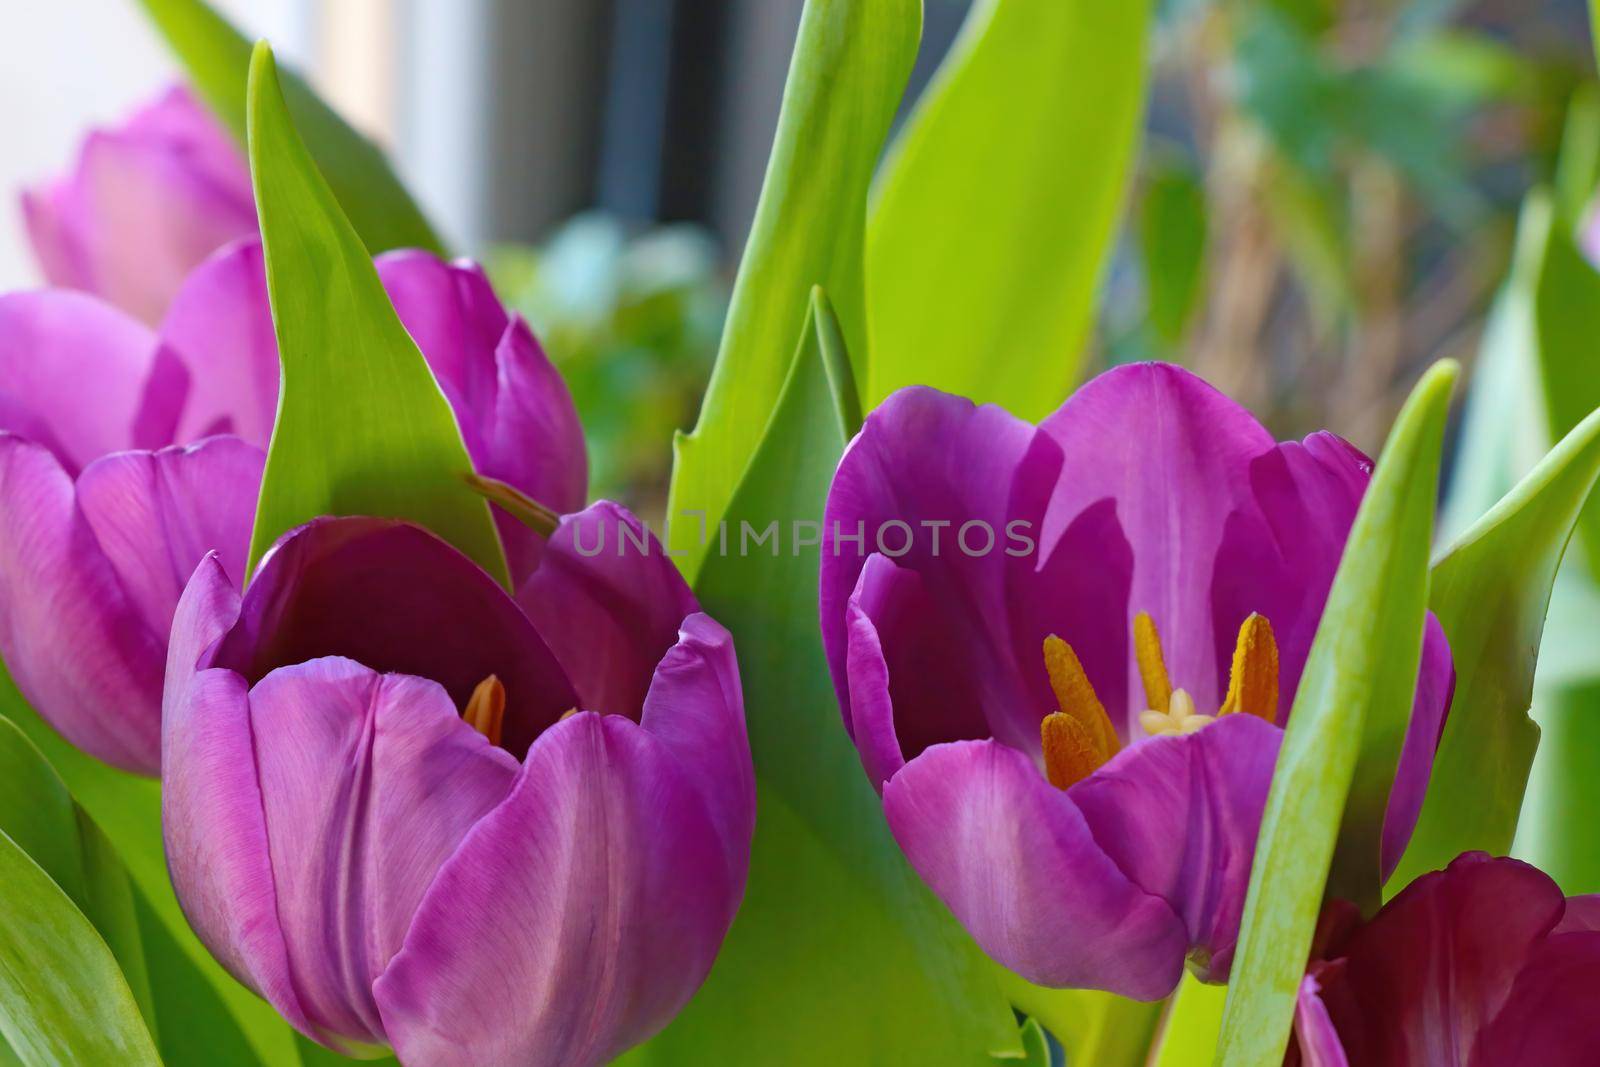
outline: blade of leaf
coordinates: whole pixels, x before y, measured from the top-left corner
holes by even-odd
[[[993,1053],[1016,1055],[1019,1042],[1014,1018],[977,949],[904,862],[841,724],[815,617],[820,550],[738,553],[739,523],[759,529],[776,520],[786,543],[797,520],[820,524],[826,490],[845,443],[843,417],[830,389],[823,348],[832,343],[825,301],[817,300],[772,418],[728,513],[730,550],[707,557],[696,590],[704,608],[733,632],[739,653],[747,719],[757,771],[759,812],[748,887],[739,915],[705,986],[663,1034],[622,1061],[631,1064],[761,1063],[765,1065],[852,1063],[981,1064]]]
[[[885,162],[869,223],[866,260],[871,307],[868,407],[901,386],[921,383],[1003,406],[1034,422],[1054,409],[1078,378],[1100,279],[1119,215],[1143,107],[1150,0],[980,0]]]
[[[1220,1034],[1227,987],[1202,983],[1187,972],[1170,1004],[1161,1028],[1158,1046],[1150,1061],[1150,1067],[1212,1067],[1212,1055]]]
[[[270,47],[258,44],[250,66],[249,147],[273,316],[283,372],[277,419],[269,448],[250,553],[251,567],[285,530],[324,514],[365,514],[414,520],[456,546],[504,583],[509,581],[505,558],[486,502],[464,484],[473,469],[452,411],[419,350],[394,312],[368,253],[308,153],[286,109]]]
[[[67,894],[7,835],[0,831],[0,1035],[23,1063],[45,1065],[68,1063],[148,1065],[155,1067],[161,1062],[127,982],[105,942]]]
[[[1445,420],[1457,367],[1443,360],[1425,373],[1395,422],[1351,530],[1288,720],[1259,833],[1217,1052],[1219,1062],[1242,1067],[1275,1067],[1282,1062],[1297,992],[1324,892],[1357,902],[1368,913],[1378,904],[1381,826],[1411,706],[1427,600],[1429,551]]]
[[[1455,695],[1416,830],[1389,886],[1396,891],[1418,875],[1443,867],[1461,851],[1480,849],[1502,855],[1510,849],[1540,732],[1526,714],[1532,703],[1535,666],[1555,576],[1582,509],[1600,475],[1600,410],[1588,417],[1438,560],[1433,569],[1430,604],[1449,638],[1457,673]]]
[[[340,203],[344,205],[358,234],[373,254],[395,248],[417,247],[443,254],[443,245],[378,148],[352,128],[297,75],[287,72],[284,79],[289,110]],[[139,0],[185,69],[193,85],[218,117],[244,142],[246,135],[246,91],[252,44],[203,0]]]
[[[174,895],[166,868],[160,817],[160,791],[158,782],[119,771],[91,758],[67,743],[27,705],[0,667],[0,715],[21,729],[49,762],[77,802],[103,830],[139,890],[139,902],[148,906],[187,961],[223,1002],[234,1023],[215,1019],[202,1011],[198,999],[185,1009],[181,1028],[230,1059],[226,1062],[249,1063],[251,1054],[235,1046],[230,1036],[235,1026],[244,1032],[257,1061],[274,1064],[295,1063],[292,1031],[270,1006],[227,974],[193,934]],[[158,981],[164,967],[155,938],[144,937],[146,963]],[[163,997],[159,987],[155,989],[158,1014]],[[184,1063],[163,1049],[171,1063]]]
[[[693,433],[677,436],[668,516],[703,510],[706,528],[715,528],[752,458],[789,369],[795,338],[806,325],[811,286],[822,285],[834,301],[859,382],[867,352],[862,253],[868,186],[915,57],[921,10],[920,0],[806,0],[775,138],[753,224],[740,264],[716,364]],[[680,565],[692,579],[706,548],[677,535],[673,545],[687,553]]]
[[[1146,1062],[1163,1008],[1162,1002],[1145,1003],[1094,990],[1054,989],[1037,986],[995,964],[995,972],[1001,988],[1016,1008],[1043,1025],[1064,1047],[1070,1064],[1092,1064],[1098,1067],[1140,1067]]]

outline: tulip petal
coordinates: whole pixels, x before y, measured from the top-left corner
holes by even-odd
[[[276,413],[280,368],[266,285],[265,264],[260,237],[252,235],[219,249],[188,276],[172,301],[160,330],[163,344],[176,353],[188,370],[192,387],[176,439],[187,442],[214,433],[229,432],[264,450],[268,444]]]
[[[487,1063],[575,1065],[599,1064],[654,1033],[682,1006],[706,975],[736,908],[742,886],[718,874],[723,848],[702,800],[678,756],[650,731],[621,717],[582,713],[552,727],[533,745],[509,798],[471,830],[425,896],[405,943],[373,990],[387,1031],[402,1061],[445,1065]]]
[[[147,323],[157,323],[187,274],[215,249],[257,229],[253,197],[244,160],[213,121],[190,99],[185,116],[168,101],[156,105],[166,113],[143,116],[126,130],[93,132],[86,140],[79,159],[69,211],[82,213],[86,220],[74,228],[84,242],[84,259],[92,276],[88,288]]]
[[[698,607],[686,583],[652,532],[622,506],[602,501],[577,514],[566,515],[547,543],[540,565],[519,590],[516,598],[573,683],[582,709],[637,718],[658,663],[678,639],[679,625]]]
[[[997,741],[986,740],[937,745],[912,760],[884,787],[884,808],[891,829],[911,864],[990,956],[1030,981],[1045,985],[1101,988],[1137,999],[1154,1000],[1169,994],[1180,979],[1187,942],[1183,919],[1159,896],[1146,891],[1117,867],[1070,794],[1054,788],[1027,756]]]
[[[480,681],[494,673],[507,691],[503,744],[514,756],[524,752],[536,736],[578,700],[554,656],[521,610],[495,581],[461,552],[419,527],[394,520],[367,518],[322,518],[290,532],[263,558],[244,598],[241,618],[216,651],[215,664],[237,670],[253,685],[273,669],[327,656],[345,656],[376,670],[433,679],[445,687],[456,707],[463,707]]]
[[[1131,747],[1068,792],[1095,837],[1123,874],[1149,893],[1165,899],[1184,924],[1187,946],[1204,980],[1225,981],[1237,939],[1259,825],[1283,732],[1255,715],[1233,713],[1194,733],[1149,738]]]
[[[307,1014],[322,1031],[360,1041],[383,1041],[384,1033],[370,987],[402,944],[416,908],[440,867],[476,822],[506,798],[518,771],[515,759],[466,724],[442,687],[423,678],[380,674],[348,659],[329,657],[273,671],[250,689],[249,708],[268,844],[291,971]]]
[[[587,492],[587,459],[581,425],[569,392],[524,321],[506,313],[480,266],[464,259],[449,263],[425,251],[405,250],[381,254],[375,263],[395,310],[425,356],[455,412],[477,472],[507,482],[557,513],[576,511],[583,506]],[[516,585],[521,583],[539,562],[541,540],[513,517],[495,513]]]
[[[153,774],[159,769],[163,647],[164,633],[153,632],[141,620],[77,506],[73,483],[54,455],[44,447],[0,431],[0,651],[17,686],[29,703],[74,745],[107,762],[138,773]]]
[[[1297,996],[1294,1029],[1301,1064],[1305,1067],[1350,1067],[1337,1032],[1320,997],[1320,986],[1316,977],[1308,973],[1303,979]]]
[[[1322,998],[1352,1063],[1368,1067],[1404,1067],[1415,1064],[1468,1063],[1477,1037],[1505,1006],[1525,961],[1561,918],[1566,904],[1557,885],[1537,869],[1518,861],[1469,852],[1453,861],[1446,870],[1423,875],[1405,888],[1347,942],[1341,967],[1324,975]]]
[[[1250,500],[1250,462],[1276,447],[1273,439],[1247,411],[1189,372],[1167,364],[1145,363],[1114,368],[1087,383],[1039,427],[1059,444],[1064,458],[1040,536],[1040,551],[1047,560],[1070,525],[1087,508],[1104,499],[1114,500],[1119,524],[1132,549],[1134,567],[1123,631],[1131,629],[1134,612],[1149,612],[1160,631],[1172,684],[1188,689],[1203,709],[1219,706],[1227,678],[1218,661],[1211,592],[1202,577],[1212,574],[1229,515]],[[1125,669],[1128,693],[1140,693],[1137,671],[1129,656]]]
[[[841,460],[826,503],[820,583],[820,615],[825,648],[845,723],[852,721],[848,654],[847,609],[868,556],[875,551],[918,573],[940,617],[953,631],[953,642],[966,650],[965,663],[985,697],[982,707],[999,711],[1025,702],[1012,660],[1002,579],[1010,501],[1018,469],[1036,438],[1034,427],[1000,409],[918,386],[897,391],[873,412]],[[963,543],[962,526],[973,523]]]
[[[1518,975],[1507,1002],[1479,1036],[1469,1062],[1470,1067],[1558,1067],[1593,1063],[1600,1041],[1600,1012],[1595,1011],[1595,994],[1600,988],[1600,932],[1561,933],[1546,939],[1536,947]]]
[[[177,602],[200,559],[215,551],[224,570],[231,575],[243,575],[265,456],[256,448],[233,437],[216,437],[191,446],[114,454],[97,460],[84,471],[77,482],[78,502],[104,553],[150,632],[163,637],[169,632]]]
[[[1426,618],[1418,680],[1410,718],[1387,808],[1382,835],[1382,873],[1385,878],[1394,870],[1405,850],[1420,813],[1438,746],[1443,732],[1455,685],[1455,672],[1447,639],[1437,618],[1430,611]]]
[[[989,736],[981,700],[971,683],[962,649],[955,642],[952,628],[942,620],[920,575],[876,552],[865,563],[847,609],[847,669],[850,687],[850,729],[868,777],[878,791],[906,762],[933,744]]]
[[[170,442],[185,388],[181,374],[163,366],[155,336],[139,322],[88,295],[61,289],[0,295],[0,427],[49,448],[72,475],[101,455],[133,447],[156,447]]]

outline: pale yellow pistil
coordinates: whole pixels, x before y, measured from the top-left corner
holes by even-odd
[[[1166,712],[1150,709],[1141,713],[1139,717],[1140,725],[1149,736],[1159,736],[1191,733],[1214,721],[1215,716],[1197,713],[1192,696],[1185,690],[1181,688],[1171,691]]]
[[[501,740],[506,702],[506,693],[503,685],[495,675],[491,674],[477,684],[463,711],[463,717],[467,723],[488,739],[491,744],[498,746]]]

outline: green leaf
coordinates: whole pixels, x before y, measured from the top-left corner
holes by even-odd
[[[1048,1041],[1044,1031],[1036,1020],[1028,1019],[1021,1028],[1022,1051],[1020,1067],[1050,1067],[1052,1063]],[[1017,1062],[1017,1057],[1001,1057],[1009,1062]]]
[[[697,588],[701,604],[736,637],[758,785],[758,812],[749,883],[741,910],[705,986],[665,1033],[623,1061],[633,1064],[761,1063],[765,1065],[847,1063],[987,1064],[990,1053],[1017,1054],[1018,1029],[982,955],[908,867],[895,844],[841,721],[820,641],[816,613],[819,549],[793,549],[793,521],[821,522],[825,494],[845,441],[845,427],[826,372],[830,312],[820,297],[816,301],[778,403],[748,472],[728,510],[730,549],[707,557]],[[741,521],[761,530],[774,520],[781,531],[781,551],[737,550]]]
[[[443,253],[442,245],[424,216],[399,181],[382,152],[328,107],[302,79],[291,73],[284,78],[290,112],[360,237],[373,254],[395,248],[415,247]],[[139,0],[186,70],[192,83],[211,108],[243,143],[246,135],[246,91],[252,44],[203,0]]]
[[[311,159],[287,112],[270,47],[257,45],[250,69],[249,147],[275,329],[283,371],[277,419],[269,448],[250,553],[251,567],[284,531],[322,514],[360,514],[412,519],[450,542],[506,584],[510,578],[487,503],[464,485],[473,468],[451,409],[422,356],[393,309],[367,251]]]
[[[1529,780],[1527,797],[1510,853],[1548,873],[1568,896],[1600,892],[1600,836],[1594,832],[1594,815],[1600,800],[1600,780],[1595,773],[1595,753],[1600,750],[1600,681],[1593,678],[1546,686],[1542,677],[1534,692],[1534,713],[1542,735]],[[1592,661],[1595,628],[1600,622],[1600,616],[1590,616],[1581,633]]]
[[[1150,323],[1161,340],[1171,347],[1181,344],[1197,305],[1204,269],[1208,224],[1205,193],[1193,168],[1186,162],[1166,161],[1153,165],[1142,202],[1138,231]]]
[[[784,382],[795,339],[806,326],[811,287],[820,284],[834,301],[859,382],[867,349],[862,250],[868,186],[912,64],[920,31],[920,0],[808,0],[802,16],[774,143],[752,228],[739,268],[718,357],[694,432],[676,437],[669,516],[703,510],[706,527],[715,528],[751,460]],[[692,578],[705,549],[676,536],[673,543],[687,554],[681,565]]]
[[[1241,1067],[1275,1067],[1283,1061],[1296,996],[1324,892],[1353,901],[1369,913],[1378,905],[1381,827],[1411,708],[1427,601],[1429,551],[1445,420],[1457,367],[1443,360],[1424,375],[1395,422],[1351,530],[1288,719],[1259,834],[1218,1046],[1218,1061]]]
[[[160,1065],[157,1051],[115,957],[87,918],[60,887],[7,835],[0,832],[0,1035],[23,1063],[45,1065],[69,1063]]]
[[[91,758],[65,741],[21,699],[4,670],[0,668],[0,715],[21,729],[44,756],[77,803],[105,833],[136,887],[135,905],[140,914],[140,928],[158,1019],[170,992],[163,978],[191,968],[224,1004],[231,1019],[219,1019],[210,1012],[211,1000],[205,996],[176,997],[179,1024],[162,1028],[163,1057],[171,1064],[217,1062],[248,1063],[253,1057],[263,1063],[294,1064],[293,1032],[271,1007],[228,975],[193,934],[178,904],[167,873],[162,840],[159,784],[154,780],[125,773]],[[177,1052],[186,1038],[211,1051],[212,1059],[184,1060]],[[164,940],[149,929],[152,916],[167,934]],[[248,1040],[249,1050],[240,1047],[234,1037],[241,1030]],[[166,951],[169,944],[181,951],[182,959],[172,959]]]
[[[900,386],[926,384],[1004,406],[1034,422],[1054,409],[1078,380],[1102,272],[1116,227],[1143,108],[1150,0],[980,0],[885,162],[868,230],[867,275],[871,304],[867,399],[871,407]]]
[[[1419,823],[1390,885],[1397,890],[1419,874],[1441,868],[1462,851],[1479,849],[1502,855],[1510,849],[1540,732],[1526,715],[1533,701],[1534,672],[1552,586],[1582,507],[1600,474],[1600,414],[1598,410],[1581,423],[1525,478],[1443,555],[1433,568],[1430,603],[1449,639],[1457,674],[1455,697],[1433,768]]]
[[[1016,1008],[1042,1024],[1064,1047],[1070,1064],[1091,1064],[1097,1067],[1142,1067],[1146,1062],[1163,1008],[1163,1002],[1143,1003],[1096,990],[1054,989],[1036,986],[995,964],[995,969],[1001,988]]]
[[[1150,1067],[1211,1067],[1213,1053],[1220,1034],[1227,987],[1202,983],[1186,972],[1178,990],[1171,1002],[1162,1026],[1158,1047],[1150,1062]]]

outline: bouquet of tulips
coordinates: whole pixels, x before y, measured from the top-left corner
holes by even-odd
[[[1582,796],[1600,751],[1549,735],[1577,790],[1523,811],[1539,737],[1532,693],[1548,613],[1552,640],[1593,653],[1600,614],[1550,607],[1600,569],[1600,276],[1583,256],[1582,211],[1542,191],[1530,195],[1458,439],[1446,529],[1435,529],[1456,366],[1446,359],[1421,375],[1374,461],[1332,431],[1279,442],[1246,408],[1178,364],[1130,362],[1082,381],[1082,354],[1143,111],[1151,2],[986,0],[885,154],[919,38],[919,0],[807,0],[763,189],[694,431],[673,441],[668,520],[655,529],[618,503],[590,500],[584,427],[561,373],[476,264],[451,258],[382,156],[200,0],[143,0],[189,82],[85,142],[75,169],[23,196],[27,230],[49,287],[0,295],[0,1053],[23,1064],[307,1064],[395,1056],[403,1064],[1535,1065],[1594,1063],[1600,1045],[1600,869]]]

